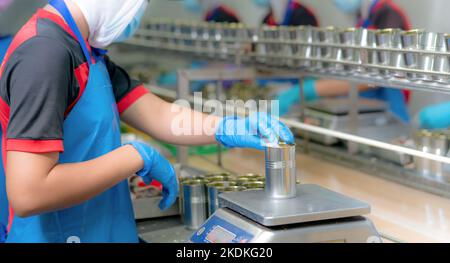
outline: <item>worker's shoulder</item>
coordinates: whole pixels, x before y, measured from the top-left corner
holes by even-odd
[[[71,58],[71,54],[70,50],[59,41],[54,39],[47,36],[36,35],[28,39],[20,45],[15,48],[12,53],[10,59],[11,60],[7,62],[24,61],[28,62],[31,60],[35,61],[41,65],[48,59],[55,60],[64,60],[66,61]]]

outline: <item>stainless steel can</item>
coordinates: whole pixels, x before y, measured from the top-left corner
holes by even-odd
[[[432,153],[433,144],[432,139],[432,133],[426,130],[423,130],[416,132],[414,136],[414,140],[416,145],[416,149],[427,153]],[[430,176],[431,172],[431,162],[430,160],[418,157],[414,157],[414,161],[416,168],[417,172],[424,176]]]
[[[257,181],[253,181],[255,182],[248,182],[243,184],[244,187],[248,189],[247,190],[264,189],[265,187],[265,182]]]
[[[182,186],[183,192],[183,222],[188,229],[198,229],[207,219],[207,207],[206,190],[205,186],[204,181],[200,180],[190,180],[183,182]]]
[[[449,144],[448,137],[446,134],[438,132],[437,132],[432,135],[433,144],[432,142],[433,146],[432,152],[437,155],[442,156],[446,156],[448,152],[449,148]],[[444,174],[444,163],[443,163],[436,161],[431,161],[431,174],[436,177],[437,180],[442,180],[442,178]]]
[[[359,65],[354,67],[354,71],[359,74],[366,74],[368,71],[364,64],[366,64],[370,63],[369,57],[369,53],[370,54],[368,49],[370,45],[369,44],[369,29],[359,28],[355,31],[355,49],[353,49],[353,62],[354,62]]]
[[[437,55],[435,61],[434,67],[434,71],[437,73],[449,73],[450,71],[450,59],[448,55]],[[436,51],[447,53],[450,51],[449,47],[450,35],[446,34],[439,34],[438,37],[437,47]],[[436,75],[434,78],[438,83],[447,84],[449,83],[450,79],[448,76],[440,75]]]
[[[419,53],[415,52],[419,50],[419,43],[422,33],[423,35],[423,30],[415,29],[413,30],[406,31],[402,33],[402,44],[404,49],[412,52],[404,52],[405,67],[409,69],[416,70],[418,69],[419,57]],[[407,78],[413,81],[417,81],[418,77],[416,73],[407,73]]]
[[[438,43],[438,34],[431,32],[425,32],[421,35],[419,45],[420,50],[425,51],[436,51]],[[426,54],[424,53],[419,56],[419,69],[423,71],[432,72],[434,68],[434,65],[436,56],[433,54]],[[418,78],[423,81],[433,81],[433,76],[429,74],[425,73],[418,74]]]
[[[334,73],[341,72],[344,68],[340,62],[342,62],[342,49],[338,47],[321,46],[316,48],[316,59],[323,59],[336,61],[336,63],[327,63],[319,61],[315,63],[314,69],[322,70],[328,70]],[[328,45],[333,45],[340,44],[339,31],[334,27],[329,27],[322,29],[318,29],[317,33],[318,39],[321,44]]]
[[[381,29],[383,30],[378,30],[376,35],[377,47],[379,48],[383,48],[388,49],[393,48],[393,37],[397,30],[398,29]],[[378,51],[378,58],[379,66],[383,66],[387,67],[391,66],[391,62],[392,52],[383,50],[379,50],[381,51]],[[383,69],[379,71],[381,73],[383,77],[388,78],[392,77],[392,71]]]
[[[228,186],[226,182],[213,182],[215,183],[211,183],[207,184],[208,205],[208,213],[210,217],[219,207],[219,204],[218,195],[223,192],[225,191],[225,190]]]
[[[287,26],[289,27],[283,27],[279,30],[281,30],[281,39],[287,43],[283,43],[283,50],[284,50],[283,54],[286,58],[286,65],[289,67],[293,67],[297,65],[297,60],[296,58],[298,54],[299,46],[295,43],[297,40],[297,31],[296,27]]]
[[[391,53],[391,66],[398,69],[406,69],[405,62],[404,54],[401,50],[403,49],[402,40],[402,35],[400,30],[394,30],[392,34],[392,48],[400,50],[397,52],[395,51]],[[407,74],[406,75],[406,71],[400,70],[396,70],[393,72],[393,76],[397,78],[406,78]]]
[[[357,35],[358,34],[359,34],[360,29],[354,28],[348,28],[344,30],[343,30],[340,35],[340,43],[350,48],[344,48],[342,51],[342,58],[343,62],[349,62],[351,63],[356,62],[355,59],[355,51],[354,47],[356,47]],[[346,70],[351,72],[356,71],[356,67],[355,66],[347,65],[343,65]]]
[[[295,145],[281,144],[279,145],[273,145],[266,147],[265,153],[266,175],[266,192],[270,198],[279,199],[296,198],[296,182],[295,151]]]
[[[363,49],[362,52],[362,61],[368,65],[368,69],[367,70],[369,75],[374,76],[378,76],[380,71],[376,68],[372,67],[369,66],[374,65],[379,65],[378,54],[378,53],[375,49],[377,46],[376,35],[377,31],[375,30],[367,30],[367,49]]]
[[[301,26],[297,28],[297,41],[301,44],[299,48],[299,66],[303,68],[309,68],[312,64],[311,60],[310,59],[315,57],[315,50],[316,50],[311,44],[317,41],[317,29],[310,26]]]

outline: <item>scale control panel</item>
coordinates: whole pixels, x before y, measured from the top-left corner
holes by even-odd
[[[253,235],[238,227],[215,215],[213,215],[204,225],[193,234],[190,241],[194,243],[249,243],[254,237]]]

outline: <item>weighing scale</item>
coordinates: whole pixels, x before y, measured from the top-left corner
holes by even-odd
[[[271,199],[264,190],[248,191],[222,194],[219,198],[222,208],[215,212],[192,236],[190,241],[194,243],[377,243],[381,242],[380,236],[371,221],[363,216],[370,213],[370,205],[315,185],[297,185],[297,197],[289,199]]]

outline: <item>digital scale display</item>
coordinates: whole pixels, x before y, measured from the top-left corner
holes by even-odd
[[[236,235],[223,228],[219,226],[215,226],[213,230],[207,234],[209,235],[206,236],[206,240],[211,243],[232,243],[233,241],[236,237]]]
[[[236,226],[217,216],[212,216],[197,232],[193,234],[190,241],[194,243],[247,243],[251,241],[254,237],[252,234]]]

